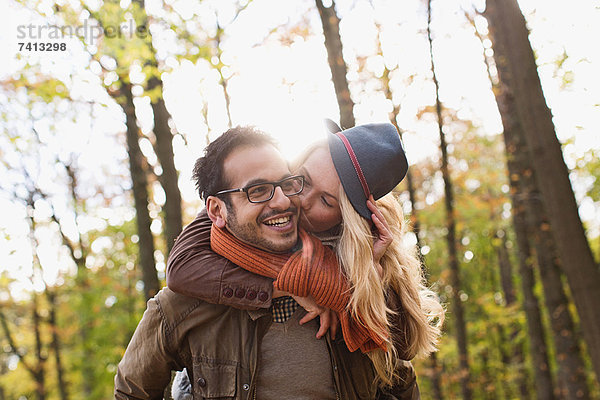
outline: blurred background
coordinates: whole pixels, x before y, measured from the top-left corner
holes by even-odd
[[[409,175],[396,190],[412,231],[406,238],[419,246],[429,282],[447,305],[448,314],[439,352],[427,359],[414,361],[423,399],[600,399],[600,159],[599,1],[471,0],[67,0],[0,0],[0,399],[111,399],[116,367],[149,299],[164,285],[166,257],[175,238],[203,207],[191,181],[192,165],[205,146],[233,125],[254,125],[276,136],[286,157],[293,159],[307,144],[324,137],[323,117],[340,121],[344,128],[371,122],[393,122],[401,134],[410,163]]]

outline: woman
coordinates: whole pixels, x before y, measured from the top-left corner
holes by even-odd
[[[329,122],[331,132],[327,142],[320,142],[310,147],[292,168],[305,177],[305,187],[300,197],[302,207],[301,226],[333,247],[351,290],[348,306],[349,314],[356,325],[367,327],[378,346],[360,347],[371,359],[381,386],[390,386],[398,380],[397,369],[400,360],[408,360],[419,354],[427,354],[434,350],[444,316],[444,312],[434,293],[425,287],[420,264],[414,248],[407,248],[403,243],[404,232],[403,217],[399,205],[392,195],[387,195],[403,178],[407,170],[407,162],[396,130],[391,124],[373,124],[360,126],[341,132],[335,123]],[[214,302],[214,296],[207,295],[215,286],[215,281],[204,279],[201,265],[181,267],[185,264],[174,249],[167,268],[167,283],[172,290]],[[230,276],[230,281],[253,279],[251,274],[237,268],[236,275],[222,274],[220,278]],[[217,287],[223,287],[223,282],[219,281]],[[240,308],[249,306],[240,302]]]

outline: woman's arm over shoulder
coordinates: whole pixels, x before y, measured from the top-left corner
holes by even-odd
[[[273,291],[272,279],[260,276],[247,271],[212,251],[210,247],[210,231],[212,223],[204,209],[183,231],[179,236],[168,258],[166,275],[168,287],[175,292],[215,304],[222,304],[241,309],[252,309],[267,308],[271,306]]]

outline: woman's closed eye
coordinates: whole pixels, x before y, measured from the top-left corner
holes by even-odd
[[[327,200],[325,196],[321,196],[321,200],[323,204],[327,207],[333,207]]]

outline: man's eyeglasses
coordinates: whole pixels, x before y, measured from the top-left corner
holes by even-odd
[[[245,192],[250,203],[260,203],[268,201],[273,198],[276,187],[280,187],[285,195],[289,197],[290,196],[296,195],[303,191],[304,183],[304,176],[299,175],[289,177],[277,182],[266,182],[249,185],[243,188],[225,190],[217,192],[215,195],[216,196],[228,193],[241,192]]]

